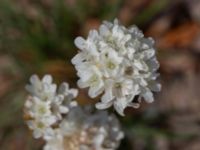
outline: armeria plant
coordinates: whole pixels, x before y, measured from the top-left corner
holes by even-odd
[[[45,75],[41,81],[37,75],[33,75],[30,79],[30,84],[25,87],[30,94],[25,103],[24,111],[26,118],[26,122],[28,126],[33,132],[34,138],[41,138],[46,141],[44,150],[113,150],[117,149],[124,134],[121,129],[119,121],[115,115],[107,112],[108,108],[113,106],[117,113],[124,117],[124,109],[127,107],[139,108],[142,99],[149,103],[154,101],[154,99],[152,91],[156,92],[160,91],[161,86],[156,80],[159,75],[157,72],[159,65],[155,53],[154,42],[152,38],[145,38],[142,32],[135,26],[128,28],[121,26],[116,18],[113,23],[105,21],[98,30],[91,30],[87,38],[77,37],[75,40],[75,44],[80,50],[76,56],[71,60],[77,70],[77,74],[80,78],[77,83],[80,88],[89,88],[88,95],[92,98],[100,97],[100,101],[95,104],[96,109],[91,106],[79,106],[75,99],[78,94],[78,89],[70,89],[68,83],[62,83],[57,89],[57,85],[53,83],[51,75]]]

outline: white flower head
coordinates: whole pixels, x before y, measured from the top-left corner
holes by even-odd
[[[103,111],[95,112],[88,112],[87,110],[80,107],[79,107],[71,109],[66,118],[61,122],[60,127],[61,132],[63,135],[63,143],[64,147],[68,150],[104,150],[110,149],[108,150],[113,150],[117,149],[120,143],[120,142],[124,135],[120,128],[119,122],[115,116]]]
[[[74,64],[77,71],[77,75],[81,78],[78,81],[78,86],[81,88],[90,88],[88,93],[91,98],[97,97],[98,95],[102,94],[101,101],[96,104],[97,109],[105,109],[114,106],[115,110],[121,115],[124,115],[124,109],[127,107],[139,108],[140,99],[144,98],[146,102],[153,102],[154,98],[152,92],[157,92],[161,90],[161,86],[156,80],[158,76],[157,71],[159,67],[159,64],[156,58],[154,45],[154,41],[150,38],[145,38],[142,32],[135,26],[127,28],[120,24],[117,19],[113,23],[109,22],[104,22],[100,27],[98,31],[94,30],[90,31],[89,35],[86,40],[81,37],[77,37],[75,40],[75,44],[81,51],[72,59],[72,63]],[[133,102],[133,99],[138,97],[138,102]]]
[[[97,111],[96,113],[87,118],[87,119],[84,126],[84,130],[89,132],[89,133],[93,135],[92,145],[96,150],[107,149],[117,149],[119,145],[121,140],[124,136],[124,134],[121,130],[120,125],[117,118],[113,114],[109,114],[105,111]]]
[[[62,83],[58,89],[57,91],[56,84],[52,84],[52,77],[49,75],[45,75],[41,81],[37,75],[33,75],[30,79],[31,83],[31,85],[27,85],[26,88],[30,93],[25,103],[25,109],[24,107],[25,116],[28,116],[26,121],[30,129],[33,130],[33,135],[35,138],[39,138],[48,139],[53,135],[52,131],[53,131],[52,127],[56,125],[62,120],[63,116],[67,114],[72,108],[77,106],[77,102],[73,100],[77,95],[78,93],[79,92],[75,89],[69,89],[69,85],[66,83]]]

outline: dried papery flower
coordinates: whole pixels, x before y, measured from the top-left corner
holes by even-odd
[[[33,75],[30,80],[32,85],[27,85],[26,87],[30,94],[25,104],[24,112],[26,117],[26,122],[28,126],[33,132],[33,136],[36,138],[42,138],[46,143],[43,149],[46,150],[111,150],[115,150],[119,146],[120,142],[124,135],[120,128],[120,124],[115,116],[104,111],[94,111],[92,107],[86,106],[82,107],[77,104],[73,99],[77,96],[77,89],[69,89],[68,83],[62,83],[57,91],[56,85],[52,83],[52,77],[49,75],[45,75],[41,81],[36,75]]]
[[[159,67],[159,64],[156,58],[154,46],[154,42],[152,38],[145,38],[142,32],[135,26],[127,28],[119,24],[117,18],[113,23],[105,21],[100,27],[99,31],[95,30],[91,30],[86,40],[81,37],[77,37],[75,40],[75,44],[81,51],[72,59],[72,63],[74,64],[77,71],[77,74],[80,78],[78,82],[79,87],[84,88],[88,87],[89,89],[88,93],[91,98],[97,97],[98,95],[102,94],[101,101],[96,104],[96,108],[101,109],[105,109],[113,106],[118,113],[123,116],[124,114],[124,109],[127,107],[131,107],[138,108],[141,98],[144,98],[149,103],[154,101],[154,99],[152,91],[158,92],[161,88],[160,84],[156,82],[158,75],[157,71]],[[133,99],[138,97],[138,103],[133,102]]]

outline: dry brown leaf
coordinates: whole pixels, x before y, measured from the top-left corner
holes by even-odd
[[[157,46],[159,49],[163,49],[180,48],[187,48],[191,46],[191,44],[197,37],[200,32],[200,25],[193,22],[189,22],[191,23],[186,23],[176,28],[171,30],[165,34],[161,37],[160,38],[157,42]]]

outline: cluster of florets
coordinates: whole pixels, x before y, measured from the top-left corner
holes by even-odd
[[[97,112],[91,112],[86,109],[84,109],[80,107],[76,107],[70,111],[65,119],[61,122],[57,131],[56,136],[47,142],[46,146],[43,148],[46,150],[66,150],[64,149],[71,150],[105,150],[109,149],[110,150],[114,150],[118,147],[120,142],[124,135],[120,128],[119,123],[117,119],[114,115],[108,115],[108,113],[103,111]]]
[[[159,68],[159,64],[157,60],[155,55],[154,42],[151,38],[145,38],[141,31],[135,26],[127,28],[119,24],[117,19],[113,22],[115,23],[105,22],[100,26],[99,31],[95,30],[91,30],[86,40],[81,37],[77,37],[75,40],[75,44],[81,51],[72,59],[72,63],[74,64],[77,71],[77,75],[81,78],[78,81],[78,85],[80,88],[84,88],[88,87],[89,89],[88,93],[91,98],[94,98],[103,93],[101,101],[96,104],[96,108],[101,109],[105,109],[110,107],[113,105],[115,109],[120,115],[124,115],[124,109],[127,107],[131,107],[138,108],[142,97],[148,102],[153,102],[154,98],[152,92],[153,91],[160,91],[160,84],[155,81],[158,76],[157,69]]]
[[[58,89],[56,84],[52,83],[52,77],[49,75],[45,75],[42,80],[39,79],[37,75],[33,75],[30,79],[31,84],[26,86],[27,91],[30,93],[25,104],[25,115],[29,118],[27,121],[29,128],[33,130],[33,134],[35,138],[39,138],[41,137],[45,139],[49,138],[53,132],[53,130],[52,126],[54,125],[61,120],[62,120],[63,115],[67,114],[71,108],[76,106],[78,102],[71,100],[77,96],[78,92],[76,89],[69,89],[69,85],[66,83],[62,83]]]
[[[41,81],[38,77],[39,76],[33,75],[30,79],[31,84],[26,86],[26,89],[31,93],[26,102],[24,111],[26,117],[26,121],[29,127],[33,132],[33,136],[36,138],[42,138],[46,141],[46,145],[44,146],[44,150],[99,150],[108,149],[113,150],[117,148],[123,136],[123,133],[120,129],[119,123],[117,119],[114,115],[110,115],[106,112],[101,111],[99,112],[91,112],[92,109],[84,109],[78,106],[77,102],[73,100],[77,95],[78,91],[75,89],[69,89],[68,83],[62,83],[58,89],[56,85],[52,83],[52,77],[49,75],[45,75]]]

